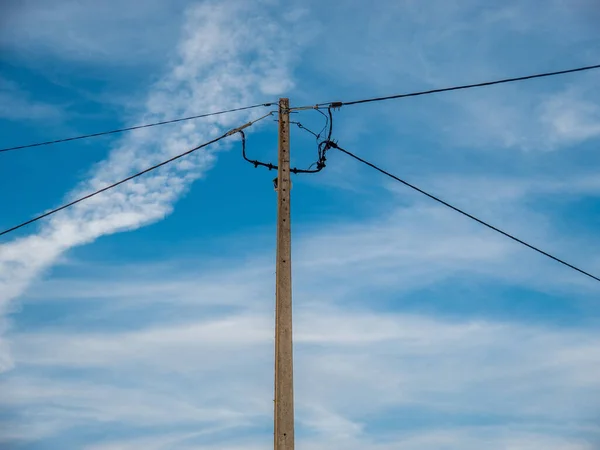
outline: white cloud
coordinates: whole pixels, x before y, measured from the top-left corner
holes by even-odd
[[[589,8],[558,0],[546,2],[542,12],[537,1],[510,1],[499,3],[436,1],[425,2],[405,1],[379,8],[373,8],[351,1],[354,8],[337,8],[337,4],[324,3],[322,7],[329,15],[335,33],[325,33],[313,63],[317,70],[335,76],[337,90],[324,95],[341,100],[393,94],[471,83],[598,63],[594,45],[598,38],[598,29],[589,22]],[[364,104],[359,119],[364,122],[365,110],[387,124],[386,134],[403,133],[415,128],[445,146],[466,146],[477,149],[548,150],[576,144],[596,136],[599,123],[596,111],[585,103],[598,103],[596,87],[598,77],[579,73],[543,80],[535,80],[513,84],[395,101],[370,110]],[[571,83],[577,86],[586,102],[571,95]],[[362,16],[356,19],[357,9]],[[366,132],[372,136],[372,127]]]
[[[213,429],[208,429],[203,432],[189,433],[175,433],[149,437],[104,442],[96,444],[86,445],[83,450],[136,450],[142,448],[146,450],[166,450],[174,448],[184,448],[188,446],[184,444],[188,440],[204,435],[223,431],[228,429],[226,426]]]
[[[594,98],[590,91],[586,92],[579,89],[571,89],[546,101],[542,106],[541,122],[545,124],[550,132],[550,136],[559,144],[565,144],[576,143],[600,136],[600,108],[595,101],[590,100]]]
[[[319,230],[305,229],[296,237],[294,270],[299,281],[297,289],[304,293],[305,286],[325,288],[333,299],[358,298],[361,294],[356,290],[367,281],[382,289],[391,289],[398,295],[468,274],[469,280],[499,280],[533,289],[567,292],[571,295],[583,295],[594,287],[582,276],[572,273],[560,266],[450,211],[418,203],[362,223],[333,223]],[[199,272],[160,266],[153,268],[148,266],[142,275],[133,268],[123,269],[126,278],[119,272],[104,272],[97,280],[78,277],[56,278],[36,284],[28,293],[27,301],[41,302],[55,299],[99,303],[112,308],[128,308],[139,303],[150,303],[158,307],[176,303],[179,308],[202,308],[205,313],[214,307],[251,308],[271,293],[272,287],[259,281],[271,277],[274,271],[270,258],[254,257],[248,267],[238,269],[234,277],[227,272],[216,272],[198,260],[193,262]],[[490,219],[526,239],[533,239],[545,248],[570,257],[590,270],[594,270],[594,255],[585,251],[587,247],[575,239],[566,239],[556,235],[540,216],[516,208],[503,215],[494,209]],[[229,242],[239,242],[233,238]]]
[[[200,103],[207,111],[258,102],[265,97],[265,88],[271,95],[273,87],[263,88],[264,80],[276,76],[284,79],[278,89],[290,85],[288,50],[294,45],[283,34],[280,26],[265,13],[259,13],[243,2],[216,3],[208,2],[191,7],[186,14],[187,22],[172,71],[156,84],[148,95],[147,110],[141,121],[152,121],[191,113]],[[182,195],[193,181],[201,176],[214,162],[214,152],[209,150],[190,155],[185,159],[93,198],[47,220],[38,233],[12,241],[0,247],[0,289],[4,302],[19,295],[31,280],[56,260],[61,253],[74,246],[90,242],[102,235],[136,228],[163,218],[171,212],[173,203]],[[147,129],[129,134],[112,152],[107,160],[97,165],[92,171],[89,178],[69,194],[70,199],[108,184],[192,147],[247,119],[250,114],[235,114],[186,124],[170,130]],[[275,40],[279,41],[276,47],[271,43]]]
[[[439,435],[434,424],[427,425],[430,433],[417,433],[416,442],[428,435],[454,445],[488,441],[491,448],[501,448],[502,443],[513,442],[517,449],[523,434],[539,434],[534,442],[555,437],[569,442],[565,435],[582,432],[578,428],[595,422],[596,396],[600,389],[596,374],[599,360],[597,333],[491,321],[449,321],[401,313],[354,311],[326,306],[301,308],[295,325],[297,406],[299,429],[310,440],[347,442],[350,447],[374,438],[365,428],[379,417],[395,417],[394,408],[410,413],[411,409],[454,418],[493,414],[502,422],[518,422],[520,430],[505,429],[504,433],[487,435],[486,427],[475,427],[465,436],[455,430]],[[187,431],[235,424],[241,434],[246,427],[263,427],[269,423],[271,408],[272,354],[271,315],[264,312],[259,319],[245,313],[235,313],[200,322],[180,321],[166,326],[119,333],[66,333],[61,331],[13,335],[13,342],[22,370],[38,370],[38,376],[5,377],[1,385],[5,405],[20,410],[24,420],[34,425],[48,416],[58,420],[56,432],[95,420],[108,424],[115,421],[137,428],[175,424]],[[92,377],[87,381],[74,381],[44,374],[44,368],[74,371]],[[563,430],[550,431],[555,423],[562,423]],[[327,304],[325,295],[318,299]]]
[[[291,79],[287,72],[294,59],[290,38],[285,38],[279,27],[243,3],[221,4],[206,3],[189,9],[177,60],[173,65],[171,73],[157,84],[147,100],[147,113],[139,120],[152,120],[184,114],[202,104],[208,110],[226,105],[241,104],[257,100],[252,92],[260,92],[265,95],[291,87]],[[190,182],[213,163],[212,153],[198,154],[155,175],[142,178],[57,217],[44,227],[39,235],[31,236],[3,245],[0,249],[0,259],[11,282],[2,281],[4,298],[14,297],[24,289],[30,279],[50,264],[64,249],[90,241],[103,234],[130,229],[161,219],[170,212],[173,201],[185,191]],[[178,131],[164,136],[160,130],[142,130],[124,139],[108,160],[97,167],[89,180],[73,192],[71,196],[96,188],[200,142],[223,126],[231,126],[236,122],[229,117],[220,117],[212,121],[182,125]],[[553,131],[549,139],[553,141],[580,140],[594,135],[597,126],[586,115],[592,108],[581,100],[570,109],[565,108],[566,100],[546,100],[543,119]],[[522,117],[509,107],[503,115],[501,105],[491,108],[488,103],[467,102],[463,107],[481,123],[489,118],[488,124],[482,127],[487,140],[496,137],[507,146],[524,146],[523,136],[518,133],[532,122],[517,123]],[[391,31],[388,27],[377,27],[371,31],[377,34]],[[464,136],[478,136],[471,128]],[[464,14],[464,10],[460,8],[452,14]],[[509,124],[502,121],[513,116]],[[402,63],[406,69],[415,66]]]
[[[445,132],[452,136],[454,142],[461,143],[477,148],[492,150],[500,148],[530,151],[546,151],[568,148],[600,136],[600,113],[596,105],[596,96],[594,89],[598,76],[575,74],[577,81],[549,92],[540,92],[530,82],[528,86],[505,86],[494,91],[465,93],[449,96],[445,100],[446,108],[442,110],[445,115],[451,110],[455,111],[455,119],[448,121]]]
[[[507,241],[483,239],[484,230],[471,228],[449,216],[440,221],[441,210],[424,208],[418,204],[384,220],[377,218],[371,224],[326,226],[299,237],[295,247],[296,375],[299,442],[307,448],[396,448],[401,444],[409,448],[527,448],[552,443],[558,448],[589,449],[584,436],[597,434],[590,425],[594,423],[600,386],[597,379],[599,335],[590,329],[572,329],[480,318],[453,320],[379,309],[377,304],[389,297],[381,289],[388,286],[401,306],[403,294],[446,278],[456,279],[469,272],[481,283],[492,278],[511,279],[511,283],[547,290],[549,284],[571,286],[572,281],[561,269],[548,265],[537,268],[526,258],[517,258],[518,248]],[[110,304],[127,309],[142,322],[128,329],[85,331],[85,316],[72,326],[11,334],[10,343],[17,367],[0,388],[9,394],[5,402],[33,422],[49,415],[56,419],[56,434],[93,419],[110,425],[112,419],[127,423],[141,436],[147,436],[148,428],[163,421],[187,432],[231,426],[238,438],[270,426],[272,389],[272,265],[259,255],[244,265],[210,270],[210,263],[186,264],[187,270],[169,269],[167,263],[137,269],[137,274],[119,266],[111,269],[112,275],[72,285],[69,279],[40,284],[47,298]],[[400,421],[413,410],[425,418],[424,429],[393,433],[389,429],[377,440],[371,428],[382,418]],[[178,448],[237,448],[230,438],[221,435],[179,442]],[[471,424],[445,428],[425,419],[429,416],[461,419]],[[372,295],[374,285],[379,290],[372,307],[365,306],[364,295]],[[161,320],[147,320],[148,300]],[[498,424],[477,426],[477,417],[490,417]],[[108,448],[134,446],[134,442],[107,443]],[[106,321],[123,314],[124,310],[107,312]],[[112,296],[89,296],[100,287]],[[153,430],[168,440],[171,430]],[[77,409],[79,420],[67,412]],[[53,373],[69,373],[67,380]],[[361,306],[352,301],[362,297]]]
[[[563,293],[577,299],[597,290],[591,281],[532,251],[410,191],[393,185],[389,203],[403,206],[387,209],[359,222],[335,220],[317,225],[303,223],[298,226],[294,250],[294,272],[299,281],[297,287],[303,295],[305,287],[326,289],[332,300],[357,299],[366,294],[360,290],[367,281],[381,290],[392,290],[397,296],[460,277],[474,283],[490,280],[544,292]],[[166,263],[148,267],[141,273],[135,266],[124,270],[125,279],[120,271],[108,271],[97,280],[80,277],[55,278],[38,284],[28,292],[28,301],[46,301],[56,299],[99,302],[111,309],[149,302],[158,307],[175,303],[182,308],[201,307],[204,314],[219,306],[251,309],[262,299],[272,294],[271,287],[259,281],[272,276],[274,271],[270,257],[254,247],[247,250],[252,256],[247,264],[237,270],[234,278],[228,271],[219,272],[202,260],[191,263],[199,269],[191,272],[185,267],[172,268]],[[599,187],[592,176],[570,180],[534,179],[526,181],[518,179],[483,179],[475,177],[448,177],[431,180],[431,186],[416,181],[435,193],[443,193],[444,198],[459,199],[455,204],[529,242],[595,273],[600,262],[588,244],[593,235],[566,236],[554,228],[550,216],[530,209],[527,203],[537,195],[596,193]],[[227,236],[227,245],[220,248],[221,255],[239,256],[238,245],[244,240],[238,236]],[[262,242],[268,237],[255,233],[252,239]]]
[[[295,248],[296,374],[299,447],[310,449],[529,449],[592,449],[597,417],[599,334],[591,329],[571,329],[486,318],[457,320],[379,308],[385,301],[394,300],[401,306],[409,293],[470,275],[473,286],[493,280],[534,290],[567,292],[573,303],[590,293],[585,281],[450,212],[401,197],[404,206],[366,222],[322,225],[301,232]],[[14,432],[12,440],[49,438],[92,425],[102,430],[120,423],[138,437],[90,443],[89,450],[108,450],[147,447],[155,449],[258,449],[269,445],[272,409],[272,264],[258,257],[242,268],[211,270],[205,261],[202,278],[194,271],[147,270],[135,274],[119,266],[107,277],[53,279],[35,286],[27,301],[69,300],[103,307],[62,328],[12,332],[8,343],[17,367],[0,381],[4,403],[31,432]],[[249,103],[291,88],[292,45],[278,25],[242,3],[202,4],[190,10],[180,48],[181,59],[148,97],[145,121],[189,113],[202,103],[207,109]],[[389,30],[407,31],[396,18],[407,10],[377,12],[366,30],[333,25],[345,15],[329,14],[328,25],[339,31],[318,42],[334,56],[357,39],[368,43],[353,50],[353,75],[380,89],[398,85],[398,74],[425,72],[428,84],[464,76],[459,63],[430,61],[431,54],[472,38],[474,28],[495,27],[521,34],[548,20],[548,11],[534,17],[531,28],[515,3],[486,13],[483,21],[464,20],[464,8],[455,2],[438,2],[443,8],[424,8],[419,2],[407,2],[417,9],[410,19],[422,23],[423,34],[407,40]],[[67,249],[108,233],[137,227],[168,215],[175,200],[214,160],[201,154],[152,177],[143,179],[48,222],[37,234],[0,247],[0,289],[6,298],[20,295],[32,279]],[[173,135],[149,129],[124,139],[110,158],[92,171],[90,179],[72,192],[73,196],[144,167],[245,119],[246,115],[181,126]],[[551,250],[566,248],[575,240],[558,236],[547,219],[523,209],[520,201],[533,192],[595,192],[597,183],[590,177],[574,185],[543,179],[506,186],[507,180],[493,180],[488,187],[502,206],[512,206],[505,214],[490,206],[491,220],[526,238],[553,245]],[[491,97],[489,104],[460,105],[465,117],[477,119],[482,141],[498,138],[503,145],[520,148],[540,130],[522,136],[510,100]],[[545,127],[561,145],[594,135],[585,94],[574,103],[543,100]],[[380,35],[406,53],[406,60],[379,77],[367,58],[373,51],[390,62],[397,50],[376,45]],[[440,180],[443,192],[477,191],[484,198],[481,179]],[[590,249],[578,249],[575,260],[593,268]],[[411,429],[412,412],[422,412],[423,428]],[[473,75],[489,75],[495,68],[481,64]],[[345,73],[349,67],[332,59],[329,67]],[[435,417],[470,424],[441,426]],[[113,320],[136,316],[127,329]],[[468,200],[478,206],[486,203],[473,194]],[[489,55],[489,47],[474,47],[482,55]],[[478,424],[478,419],[490,419],[494,425]],[[499,105],[496,118],[488,105]],[[453,301],[442,292],[440,302]],[[289,17],[303,18],[300,10]]]
[[[469,450],[477,450],[483,448],[494,450],[537,450],[542,448],[550,450],[593,450],[597,448],[584,440],[550,437],[533,433],[521,433],[517,436],[507,438],[505,430],[492,428],[486,431],[486,436],[473,435],[475,430],[469,428],[458,430],[439,429],[439,430],[414,433],[407,437],[402,435],[390,437],[383,439],[369,439],[353,440],[330,437],[324,437],[318,440],[310,439],[301,439],[297,446],[307,450],[328,450],[332,449],[359,450],[367,448],[373,450],[395,450],[399,448],[411,450],[451,450],[458,448]],[[223,444],[209,445],[203,444],[199,445],[180,443],[177,448],[183,450],[261,450],[273,444],[266,440],[251,440],[246,439]],[[105,446],[93,447],[89,450],[124,450],[135,449],[135,442],[121,441]],[[161,450],[169,450],[169,446],[157,447]]]
[[[480,318],[453,320],[379,309],[377,305],[391,296],[382,292],[387,287],[400,306],[406,293],[469,273],[476,284],[491,279],[507,279],[527,287],[573,286],[571,277],[555,266],[517,256],[521,249],[502,239],[491,239],[487,232],[437,208],[424,207],[418,203],[367,223],[328,225],[299,234],[295,247],[295,319],[298,444],[310,449],[333,448],[468,448],[556,448],[591,449],[584,437],[598,432],[586,429],[595,421],[600,336],[589,329],[568,329]],[[12,332],[9,342],[17,366],[0,385],[5,405],[20,414],[20,419],[44,436],[59,435],[93,422],[109,428],[116,421],[148,440],[151,432],[158,449],[246,448],[265,446],[269,433],[253,442],[258,432],[271,426],[273,318],[272,262],[259,253],[252,259],[227,270],[212,266],[210,260],[199,264],[161,264],[135,268],[114,267],[87,280],[56,279],[41,283],[28,301],[68,300],[115,306],[116,310],[93,310],[94,331],[86,331],[86,316],[77,315],[77,323],[38,331]],[[378,434],[371,429],[383,418],[400,421],[414,412],[425,418],[422,428]],[[132,448],[142,440],[95,442],[96,449]],[[469,425],[440,427],[431,417],[459,418]],[[138,318],[135,325],[114,328],[111,321],[126,314]],[[496,424],[477,426],[477,418],[491,416]],[[35,424],[52,416],[51,431]],[[206,430],[207,435],[186,439],[187,433]],[[221,427],[232,427],[228,433],[210,432]],[[365,306],[364,295],[370,295],[373,307]],[[149,309],[161,320],[148,320]],[[378,287],[377,299],[373,299],[373,285]],[[521,218],[532,227],[531,216]],[[108,296],[89,293],[108,292]]]

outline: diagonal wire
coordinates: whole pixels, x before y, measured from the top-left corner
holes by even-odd
[[[600,64],[592,65],[558,71],[541,73],[511,78],[502,79],[471,84],[440,88],[422,91],[393,95],[381,97],[377,97],[358,100],[345,102],[326,102],[313,105],[289,108],[293,110],[312,109],[330,106],[336,108],[344,106],[389,100],[427,95],[444,92],[454,91],[509,83],[534,79],[556,76],[566,74],[593,70],[600,69]]]
[[[289,108],[292,110],[311,109],[318,109],[327,106],[336,107],[395,99],[433,94],[443,92],[468,89],[527,80],[598,69],[600,68],[600,64],[558,71],[543,73],[471,84],[442,88],[416,92],[364,99],[346,102],[331,102],[319,103],[315,105]],[[0,153],[67,142],[84,139],[119,133],[168,124],[240,111],[261,107],[266,107],[274,105],[274,102],[264,103],[214,112],[146,124],[65,138],[4,148],[0,148]]]
[[[298,128],[304,130],[309,133],[311,134],[318,140],[320,136],[318,134],[306,127],[301,123],[297,121],[291,121],[288,123],[297,125]]]
[[[271,115],[270,113],[245,124],[238,128],[229,131],[218,137],[175,156],[119,181],[102,188],[61,206],[0,232],[0,236],[2,236],[61,211],[118,186],[177,160],[181,158],[217,142],[238,132]]]
[[[118,129],[77,136],[48,141],[9,147],[0,149],[0,153],[18,150],[35,147],[50,145],[84,139],[119,133],[158,126],[208,117],[241,111],[262,107],[268,107],[273,105],[276,103],[264,103],[244,107],[236,108],[214,112],[157,122]]]
[[[514,236],[470,214],[423,190],[414,185],[407,182],[379,167],[340,147],[334,142],[329,142],[330,147],[334,148],[345,154],[366,165],[395,180],[414,190],[447,207],[473,220],[486,227],[503,235],[508,238],[533,250],[557,262],[597,281],[600,281],[600,278],[573,265]]]

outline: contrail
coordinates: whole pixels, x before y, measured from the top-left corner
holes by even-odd
[[[176,50],[176,55],[164,77],[150,89],[145,102],[145,112],[131,122],[155,121],[196,111],[200,107],[210,109],[244,105],[289,89],[292,83],[288,68],[292,44],[286,45],[283,31],[272,18],[260,16],[243,2],[208,2],[192,7],[186,12],[181,39]],[[43,223],[36,233],[7,243],[0,246],[0,308],[5,311],[8,301],[22,294],[29,284],[54,263],[67,250],[93,241],[99,237],[121,231],[135,229],[162,219],[172,212],[175,203],[196,179],[202,177],[215,161],[215,149],[198,153],[119,187],[59,213]],[[106,159],[91,170],[88,178],[75,187],[66,197],[70,199],[113,182],[207,140],[237,123],[242,123],[251,117],[251,113],[243,112],[190,122],[166,129],[146,129],[135,131],[119,140]]]

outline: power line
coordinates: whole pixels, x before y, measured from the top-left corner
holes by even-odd
[[[417,96],[427,95],[436,93],[468,89],[527,80],[598,69],[600,68],[600,64],[558,71],[543,73],[472,84],[441,88],[423,91],[357,100],[346,102],[326,102],[313,105],[289,108],[292,110],[317,109],[328,106],[335,108],[344,106]],[[129,127],[70,137],[54,140],[3,148],[0,149],[0,153],[35,147],[50,145],[84,139],[119,133],[157,126],[169,124],[218,115],[274,105],[275,103],[269,102],[249,106],[196,115]]]
[[[339,101],[319,103],[313,105],[289,108],[292,110],[317,109],[328,106],[335,108],[344,106],[417,96],[427,95],[436,93],[468,89],[527,80],[598,69],[600,68],[600,64],[558,71],[543,73],[472,84],[449,87],[409,93],[344,102]],[[3,148],[0,149],[0,153],[67,142],[84,139],[119,133],[157,126],[186,121],[229,113],[252,109],[260,107],[269,107],[276,103],[269,102],[249,106],[196,115],[129,127],[70,137],[54,140]]]
[[[290,168],[290,172],[294,174],[310,174],[317,173],[324,169],[326,165],[326,152],[330,149],[328,142],[330,141],[333,128],[333,118],[331,108],[328,108],[328,113],[327,115],[321,111],[316,110],[326,118],[326,122],[325,125],[319,134],[318,134],[307,128],[298,121],[289,121],[290,124],[296,124],[299,128],[308,132],[316,138],[317,144],[318,156],[317,160],[306,169],[300,169],[296,167]],[[235,131],[240,133],[242,141],[242,156],[244,160],[250,163],[257,169],[259,166],[268,168],[270,170],[278,170],[279,166],[270,162],[266,163],[258,160],[253,160],[248,158],[246,152],[246,140],[244,132],[240,129]],[[328,134],[326,139],[320,140],[321,136],[325,131],[328,128]]]
[[[329,146],[336,149],[362,163],[399,182],[410,188],[451,209],[477,222],[482,225],[507,237],[514,241],[523,245],[543,255],[572,269],[597,281],[600,281],[599,278],[575,266],[540,249],[494,226],[489,224],[478,218],[415,186],[386,171],[379,167],[340,147],[334,142],[329,142]]]
[[[290,108],[291,110],[316,109],[327,106],[335,108],[345,106],[403,98],[420,96],[444,92],[462,90],[508,83],[548,77],[591,70],[600,69],[600,64],[558,71],[542,73],[512,78],[501,79],[497,80],[457,86],[433,89],[429,90],[380,97],[370,98],[346,102],[331,102],[319,103],[315,105]]]
[[[301,123],[297,121],[291,121],[288,123],[292,124],[296,124],[299,129],[304,130],[312,135],[318,140],[320,137],[321,136],[310,129],[306,127]]]
[[[191,149],[150,167],[142,171],[128,177],[77,199],[31,219],[5,230],[0,232],[0,236],[7,234],[35,222],[75,205],[81,202],[118,186],[179,159],[205,147],[217,142],[238,132],[271,115],[270,113],[245,124],[205,143]]]
[[[214,112],[174,119],[124,128],[106,131],[83,135],[36,143],[4,148],[0,149],[0,153],[18,150],[35,147],[50,145],[84,139],[119,133],[169,124],[213,116],[252,109],[260,107],[268,107],[273,105],[276,103],[263,103],[249,106],[236,108]]]

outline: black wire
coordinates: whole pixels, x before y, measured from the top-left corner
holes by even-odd
[[[303,125],[302,123],[295,121],[290,121],[290,124],[293,124],[297,125],[298,128],[306,131],[311,134],[318,140],[320,137],[321,136]]]
[[[324,116],[328,119],[324,128],[325,129],[329,124],[328,139],[323,141],[319,142],[319,138],[322,133],[317,134],[311,130],[305,127],[299,121],[290,121],[291,124],[296,124],[299,128],[304,130],[316,137],[318,144],[318,159],[306,169],[291,168],[290,172],[294,174],[310,174],[317,173],[324,169],[326,165],[326,151],[330,148],[329,143],[331,137],[333,125],[333,118],[331,108],[328,108],[328,116]],[[278,165],[271,163],[267,163],[256,160],[249,159],[246,154],[246,138],[244,132],[240,129],[235,131],[241,133],[242,145],[242,153],[243,159],[252,164],[256,168],[260,166],[269,168],[269,170],[278,169]],[[311,168],[316,165],[316,169]],[[324,115],[320,110],[319,112]]]
[[[351,101],[347,102],[328,102],[316,104],[316,108],[328,106],[336,108],[338,107],[359,104],[402,98],[419,96],[451,91],[462,90],[479,87],[489,86],[514,82],[547,77],[591,70],[600,69],[600,64],[558,71],[537,74],[497,80],[472,84],[449,87],[409,93]],[[297,109],[311,108],[311,106],[305,106]]]
[[[393,179],[443,205],[477,222],[482,225],[499,233],[547,257],[572,269],[597,281],[600,281],[600,278],[593,275],[542,250],[494,226],[489,224],[478,218],[438,198],[386,171],[348,151],[340,147],[334,142],[330,142],[329,146],[338,150],[366,165]]]
[[[118,186],[126,182],[152,171],[210,145],[239,132],[244,136],[240,128],[245,128],[269,116],[270,113],[235,129],[231,130],[216,138],[157,164],[117,182],[100,189],[59,207],[5,230],[0,232],[0,236],[7,234],[25,226],[47,217],[81,202]]]
[[[328,116],[323,113],[320,109],[316,109],[317,113],[318,112],[325,117],[326,121],[325,125],[323,127],[319,133],[317,137],[317,140],[320,139],[320,138],[327,128],[329,124],[329,120]]]
[[[319,142],[319,138],[322,132],[317,135],[316,136],[318,144],[318,158],[316,162],[310,165],[308,169],[303,170],[294,168],[292,171],[294,173],[318,173],[326,167],[326,154],[330,147],[330,144],[333,127],[333,118],[331,108],[330,106],[328,109],[328,116],[324,116],[328,119],[324,128],[325,129],[329,124],[328,135],[326,140]],[[315,133],[309,130],[302,126],[302,127],[315,136]],[[316,170],[311,168],[316,165]],[[320,112],[324,115],[320,110]]]
[[[274,105],[274,103],[265,103],[214,112],[169,120],[119,129],[89,134],[49,141],[4,148],[0,149],[0,153],[5,152],[41,146],[49,145],[90,138],[119,133],[157,126],[192,120],[195,119],[213,116],[262,107],[266,107]]]
[[[308,167],[304,173],[314,173],[319,172],[311,169],[318,164],[321,159],[320,154],[321,156],[320,144],[319,139],[326,126],[323,129],[319,135],[299,122],[295,121],[290,121],[290,123],[296,124],[300,129],[305,131],[309,133],[314,136],[317,142],[318,148],[318,152],[319,156],[318,161],[314,162]],[[291,171],[295,170],[297,174],[299,169],[294,169]],[[323,114],[320,110],[319,112]]]
[[[228,136],[228,134],[224,134],[219,137],[176,156],[151,167],[126,178],[80,198],[29,220],[1,232],[0,231],[0,236],[4,235],[58,212],[99,194],[140,176],[176,160],[191,153],[216,142]]]
[[[328,135],[327,140],[328,142],[332,140],[331,139],[333,128],[333,123],[332,106],[328,107],[329,125]]]
[[[246,153],[246,138],[245,133],[241,130],[237,131],[241,135],[242,143],[242,155],[244,159],[245,160],[250,163],[254,165],[255,169],[256,168],[260,166],[267,167],[269,170],[278,169],[278,166],[271,163],[264,163],[260,161],[247,158]]]
[[[553,76],[596,69],[600,68],[600,64],[598,65],[586,66],[577,68],[518,77],[466,85],[435,89],[424,91],[380,97],[359,100],[347,102],[327,102],[317,104],[315,109],[326,106],[337,107],[401,98],[418,96],[450,91],[460,90],[494,85],[526,80]],[[43,146],[108,135],[179,122],[256,108],[264,106],[266,107],[274,105],[274,102],[260,104],[203,114],[136,126],[89,134],[55,140],[22,145],[4,148],[0,148],[0,153],[41,146]],[[309,108],[307,106],[301,108]]]

